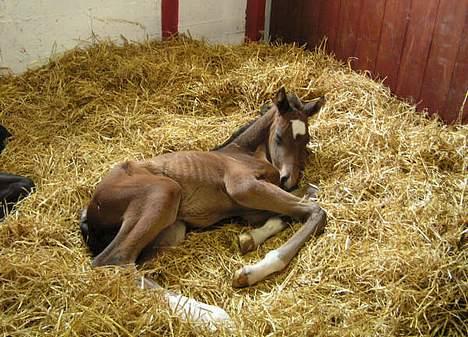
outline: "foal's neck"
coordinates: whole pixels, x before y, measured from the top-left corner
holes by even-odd
[[[253,152],[260,146],[267,143],[269,134],[270,127],[274,117],[275,113],[273,109],[271,109],[259,118],[249,127],[242,133],[233,140],[231,144],[228,145],[228,147],[233,147],[250,152]]]

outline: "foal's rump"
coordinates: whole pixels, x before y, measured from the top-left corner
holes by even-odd
[[[107,247],[117,234],[121,226],[123,213],[126,207],[125,203],[119,202],[123,187],[118,188],[114,187],[125,183],[128,175],[126,162],[113,167],[97,186],[95,195],[87,207],[81,210],[79,223],[82,236],[93,257],[97,256]],[[107,186],[114,186],[110,191]]]
[[[80,227],[83,238],[91,253],[95,257],[105,250],[113,241],[121,229],[124,223],[135,225],[136,221],[155,206],[167,209],[167,205],[160,204],[161,200],[158,196],[162,194],[169,195],[180,188],[178,184],[167,177],[153,174],[136,162],[124,162],[113,167],[97,186],[95,193],[87,208],[81,211]]]

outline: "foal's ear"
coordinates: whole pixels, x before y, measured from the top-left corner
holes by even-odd
[[[326,101],[324,96],[320,96],[322,97],[317,98],[312,101],[305,104],[304,107],[303,112],[309,117],[310,117],[320,111],[321,107],[325,104]]]
[[[275,99],[273,100],[278,109],[280,113],[283,113],[287,112],[290,108],[289,103],[286,92],[284,87],[280,87],[282,88],[277,92]]]

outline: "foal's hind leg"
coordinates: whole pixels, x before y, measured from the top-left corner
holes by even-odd
[[[181,197],[181,193],[180,186],[171,179],[162,177],[155,177],[152,185],[148,186],[142,185],[142,193],[132,197],[124,213],[122,225],[117,235],[105,250],[96,257],[93,262],[93,266],[131,264],[135,262],[140,253],[149,243],[153,241],[162,230],[175,222]]]
[[[154,257],[157,251],[162,248],[176,247],[185,239],[186,233],[186,224],[182,221],[177,220],[175,223],[163,229],[152,242],[145,247],[142,251],[138,258],[137,263],[140,264],[145,262],[149,260]]]

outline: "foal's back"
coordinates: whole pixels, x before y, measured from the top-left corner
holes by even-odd
[[[277,184],[279,180],[279,171],[269,163],[253,156],[239,151],[224,151],[202,152],[191,151],[189,152],[178,152],[159,156],[151,160],[142,162],[132,162],[129,166],[134,166],[136,173],[146,169],[149,174],[165,176],[172,179],[180,185],[182,190],[182,198],[179,207],[178,218],[195,227],[203,227],[211,225],[225,218],[242,214],[245,209],[233,201],[225,189],[225,181],[228,176],[233,174],[259,178]]]

